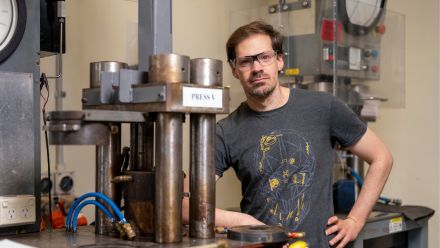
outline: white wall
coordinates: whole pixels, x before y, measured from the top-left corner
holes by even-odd
[[[439,80],[439,4],[437,0],[414,1],[410,0],[390,0],[388,8],[406,15],[406,107],[402,109],[381,109],[381,118],[370,126],[382,138],[392,151],[395,159],[395,164],[384,194],[402,199],[405,204],[425,205],[440,211],[439,160],[439,99],[440,91],[438,86]],[[134,64],[137,60],[137,0],[67,0],[67,43],[68,49],[64,63],[64,88],[67,93],[64,105],[66,109],[80,109],[81,89],[89,86],[89,62],[101,60],[117,60]],[[264,0],[173,0],[173,42],[174,52],[192,57],[209,57],[225,61],[225,43],[231,31],[229,20],[231,10],[243,9],[261,5]],[[93,146],[70,146],[65,148],[65,160],[67,168],[76,171],[77,178],[76,191],[78,195],[94,189],[95,154]],[[217,185],[217,206],[224,208],[237,207],[241,196],[239,184],[231,170]],[[240,85],[231,75],[226,63],[224,63],[224,85],[231,85],[232,98],[231,109],[234,109],[243,98]],[[439,218],[437,213],[430,221],[430,234],[429,247],[439,247]],[[42,71],[53,72],[53,59],[42,59]],[[46,167],[45,151],[42,147],[42,168]],[[53,97],[47,109],[53,109]],[[184,153],[184,162],[189,160],[188,154]],[[188,131],[184,135],[187,145]],[[188,170],[188,161],[183,167]],[[55,161],[52,147],[52,161]],[[89,218],[94,215],[89,211]],[[124,144],[128,142],[125,137]]]
[[[66,3],[67,11],[67,52],[63,59],[64,77],[64,88],[66,95],[64,106],[64,110],[81,110],[81,89],[89,87],[89,62],[109,60],[126,62],[130,64],[137,64],[137,1],[121,0],[71,0]],[[81,195],[87,192],[95,191],[95,146],[64,146],[64,157],[66,169],[75,171],[75,195]],[[43,58],[41,62],[41,71],[46,72],[50,75],[54,75],[54,69],[53,58]],[[47,164],[43,135],[42,133],[42,150],[41,154],[42,160],[42,171],[46,171]],[[85,209],[89,220],[94,220],[94,213],[92,206]],[[52,171],[55,167],[55,158],[54,147],[51,147],[51,155]],[[54,110],[54,94],[51,93],[52,99],[46,111]],[[55,89],[55,83],[50,81],[51,90]],[[129,144],[126,137],[122,144]]]
[[[406,107],[402,109],[381,109],[381,116],[377,122],[371,125],[372,129],[382,138],[389,147],[394,157],[394,167],[384,191],[384,195],[400,198],[407,205],[419,205],[428,206],[438,211],[429,222],[429,247],[439,247],[440,243],[439,236],[439,198],[440,194],[439,177],[439,77],[438,71],[439,67],[439,2],[435,0],[417,1],[390,0],[388,8],[394,11],[405,14],[406,24]]]

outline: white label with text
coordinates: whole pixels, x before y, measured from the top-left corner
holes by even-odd
[[[222,102],[223,98],[223,91],[220,89],[196,88],[198,87],[183,87],[183,106],[188,107],[197,107],[218,108],[222,108],[223,106]]]
[[[391,233],[398,232],[403,230],[403,218],[401,217],[397,217],[399,218],[394,218],[390,220],[389,225],[389,233]]]

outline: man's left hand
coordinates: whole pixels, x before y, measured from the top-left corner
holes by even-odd
[[[330,240],[329,244],[337,248],[343,248],[349,242],[355,240],[362,228],[364,224],[352,217],[348,217],[345,219],[340,219],[336,216],[332,216],[328,221],[329,228],[326,229],[326,235],[337,234],[332,240]]]

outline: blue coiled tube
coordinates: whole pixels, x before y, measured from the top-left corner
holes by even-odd
[[[73,231],[76,232],[77,230],[77,222],[78,216],[81,210],[86,206],[91,204],[96,206],[100,208],[108,218],[110,218],[112,222],[114,221],[114,217],[112,213],[101,203],[95,200],[85,200],[87,201],[83,201],[75,210],[73,215],[72,226]]]
[[[123,215],[116,205],[113,201],[103,194],[96,192],[90,192],[81,196],[76,200],[74,202],[70,208],[66,222],[66,226],[67,230],[69,230],[72,217],[74,211],[81,201],[89,197],[95,197],[100,199],[107,203],[113,210],[118,218],[122,223],[127,223]]]

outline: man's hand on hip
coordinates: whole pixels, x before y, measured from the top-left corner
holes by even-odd
[[[345,219],[340,219],[336,216],[332,216],[328,221],[329,228],[326,229],[326,235],[336,234],[334,238],[329,241],[330,245],[338,248],[342,248],[346,246],[348,242],[355,240],[358,235],[362,229],[364,224],[360,222],[354,218],[349,216]]]

